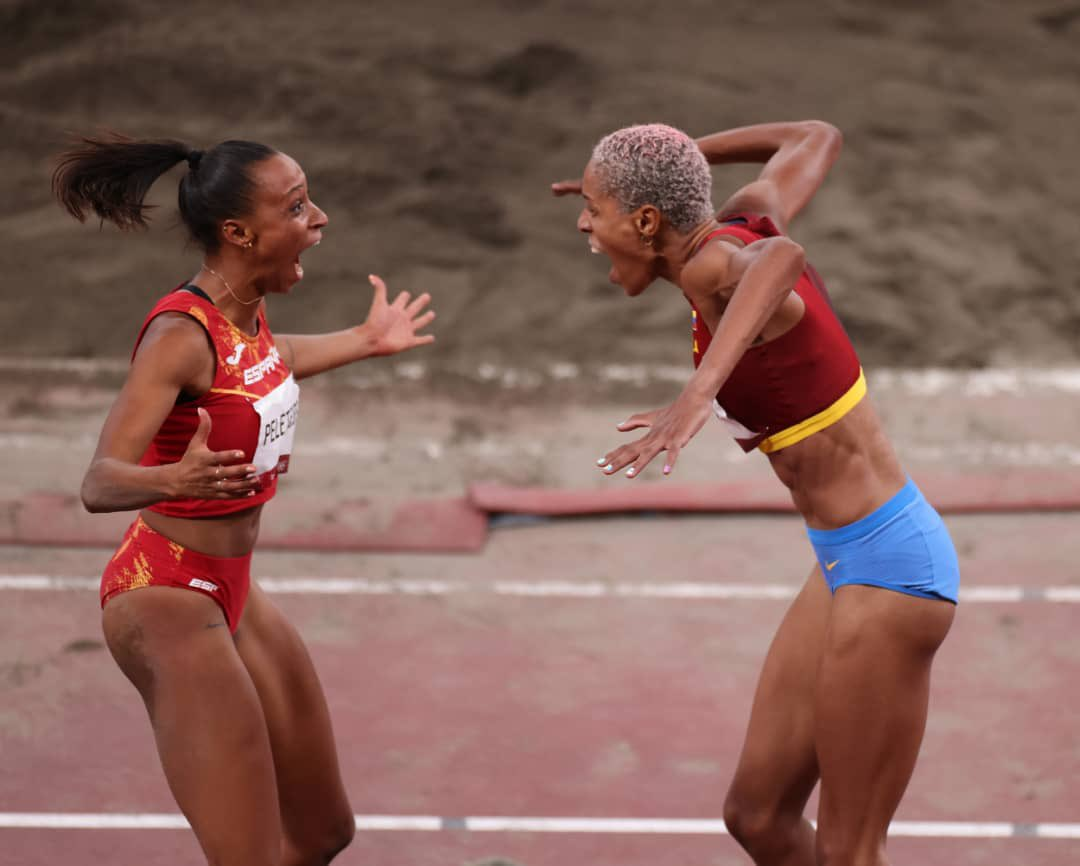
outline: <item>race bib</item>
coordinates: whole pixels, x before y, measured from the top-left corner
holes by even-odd
[[[260,418],[259,440],[252,461],[259,476],[272,471],[278,474],[287,472],[298,415],[299,389],[291,373],[287,379],[252,405]]]

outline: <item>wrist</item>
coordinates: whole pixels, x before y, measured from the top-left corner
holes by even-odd
[[[153,480],[156,492],[161,494],[163,499],[176,499],[181,497],[180,471],[180,463],[173,463],[155,467],[156,476]]]
[[[366,322],[354,328],[354,335],[357,341],[357,345],[354,358],[351,360],[358,360],[379,355],[379,341],[370,324]]]
[[[694,404],[705,403],[711,404],[718,389],[710,386],[705,382],[692,378],[683,389],[683,397]]]

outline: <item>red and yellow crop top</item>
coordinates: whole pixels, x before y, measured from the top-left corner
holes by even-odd
[[[210,414],[212,427],[207,444],[211,451],[243,450],[245,460],[254,464],[261,483],[254,496],[217,500],[181,498],[163,501],[150,506],[151,511],[170,516],[196,518],[228,514],[254,507],[271,499],[276,491],[278,474],[287,471],[297,419],[299,391],[291,372],[278,353],[260,303],[257,335],[249,336],[236,327],[205,295],[183,285],[160,300],[145,319],[136,342],[136,351],[152,319],[165,312],[178,312],[192,317],[205,329],[214,347],[216,368],[212,386],[207,393],[195,399],[177,401],[140,460],[140,465],[155,466],[179,462],[198,426],[198,408],[203,408]]]
[[[831,305],[819,275],[808,265],[793,287],[806,306],[802,318],[782,336],[748,348],[716,395],[714,410],[728,426],[745,452],[758,448],[768,454],[790,446],[837,422],[861,401],[866,392],[866,384],[857,355]],[[781,234],[769,217],[742,213],[723,216],[724,225],[706,236],[697,249],[716,237],[730,236],[747,243]],[[713,337],[695,306],[692,315],[694,368],[698,367]]]

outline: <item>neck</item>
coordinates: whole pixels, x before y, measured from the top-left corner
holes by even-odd
[[[220,311],[236,326],[247,333],[254,333],[262,296],[253,277],[219,258],[207,258],[192,281],[206,292]]]
[[[658,253],[658,275],[677,286],[681,286],[680,280],[685,267],[697,251],[704,238],[711,232],[721,226],[715,219],[711,219],[695,227],[685,234],[667,233],[657,245]]]

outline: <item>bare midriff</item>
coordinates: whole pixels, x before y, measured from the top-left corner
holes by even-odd
[[[180,545],[191,550],[212,556],[227,557],[245,556],[253,550],[258,536],[262,509],[260,505],[246,510],[225,515],[201,518],[186,518],[167,516],[145,509],[141,513],[142,519],[150,528]]]
[[[832,425],[786,448],[767,455],[778,478],[790,491],[794,505],[809,527],[816,529],[835,529],[863,518],[884,504],[903,487],[907,478],[887,438],[869,397],[864,397],[857,406]]]

